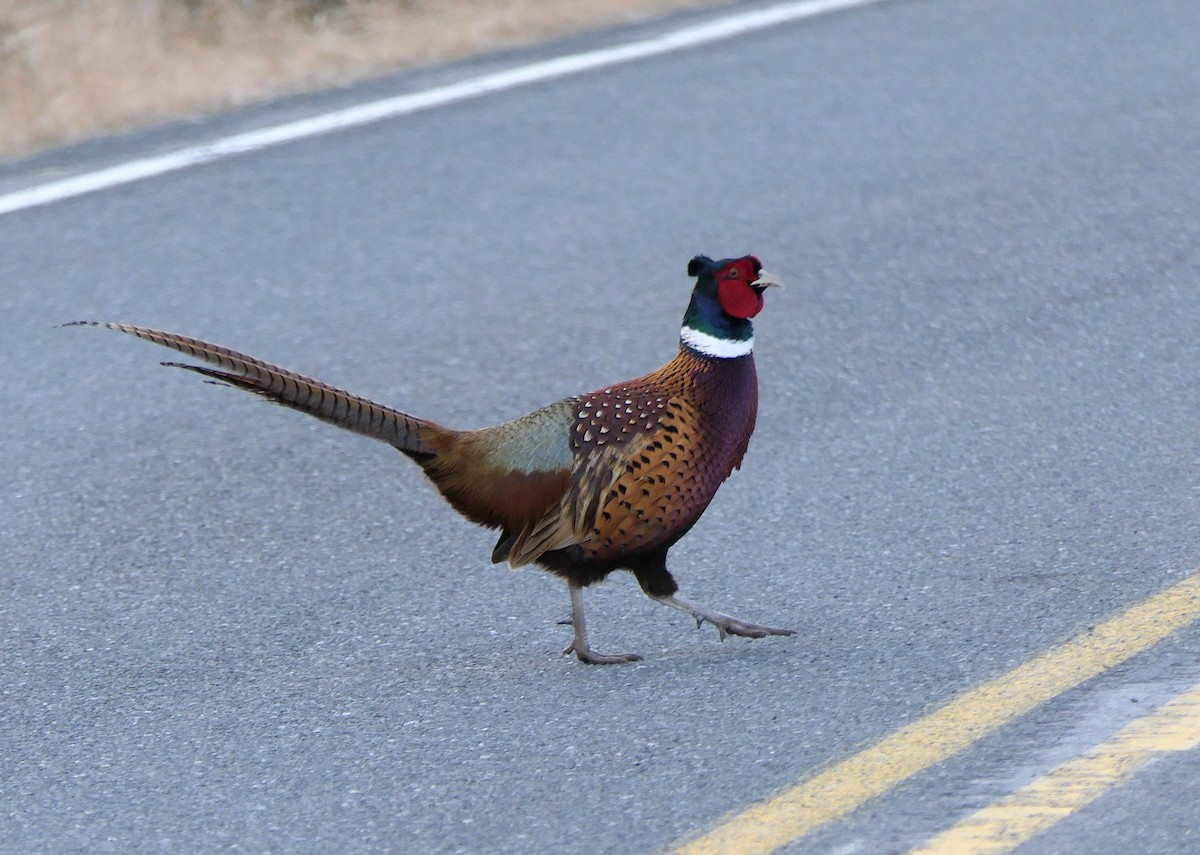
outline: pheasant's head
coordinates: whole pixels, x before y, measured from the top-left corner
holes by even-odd
[[[719,358],[734,358],[747,355],[753,348],[753,331],[750,320],[760,312],[764,304],[763,293],[767,288],[783,284],[778,278],[763,270],[758,258],[751,256],[715,261],[705,256],[696,256],[688,264],[688,275],[698,277],[681,329],[681,340],[684,345],[704,355]]]

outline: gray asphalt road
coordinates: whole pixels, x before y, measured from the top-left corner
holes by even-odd
[[[0,846],[5,851],[650,851],[705,828],[1179,579],[1200,566],[1200,382],[1200,12],[1192,0],[1061,2],[893,2],[233,159],[0,219],[0,372],[5,398],[0,457]],[[454,426],[479,426],[654,367],[672,355],[689,285],[683,269],[691,254],[757,254],[794,287],[771,298],[758,324],[760,424],[745,465],[671,557],[686,596],[751,618],[798,628],[797,638],[725,642],[645,599],[625,576],[588,593],[591,632],[598,649],[639,649],[645,663],[590,669],[564,658],[566,590],[548,575],[489,566],[490,536],[450,514],[410,464],[390,450],[156,364],[167,352],[102,332],[51,327],[80,317],[135,322],[207,337]],[[1200,679],[1200,633],[1194,627],[1043,707],[792,847],[812,852],[900,852],[1111,733],[1138,703],[1166,699]],[[1025,847],[1028,852],[1195,852],[1200,790],[1196,751],[1172,756]],[[103,145],[105,158],[157,138],[140,135]],[[228,119],[155,133],[201,137]]]

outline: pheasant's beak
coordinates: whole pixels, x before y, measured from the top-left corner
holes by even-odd
[[[760,270],[757,279],[750,283],[751,287],[760,293],[770,287],[782,287],[783,283],[781,279],[765,270]]]

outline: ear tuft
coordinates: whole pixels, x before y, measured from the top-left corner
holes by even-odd
[[[711,258],[703,255],[697,255],[688,262],[687,275],[693,277],[699,276],[711,268],[714,262]]]

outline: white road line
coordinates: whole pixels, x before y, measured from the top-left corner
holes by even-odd
[[[800,0],[751,11],[736,13],[648,38],[581,53],[562,56],[413,93],[376,100],[300,120],[222,138],[160,155],[132,160],[114,166],[39,185],[0,196],[0,215],[57,202],[206,163],[299,140],[568,76],[730,39],[742,34],[837,11],[879,3],[885,0]]]

